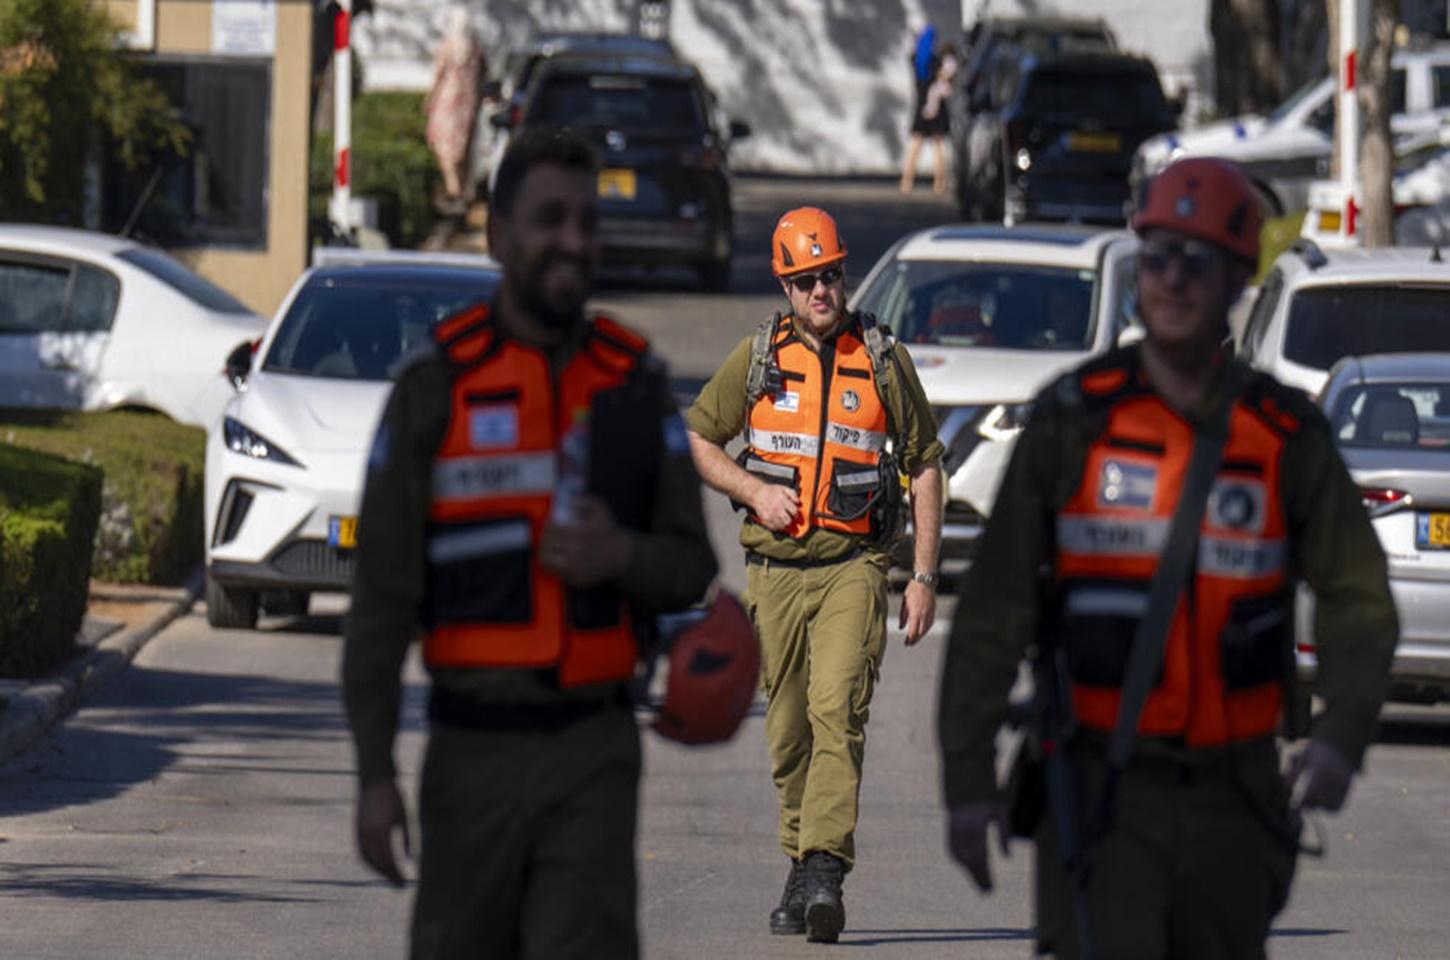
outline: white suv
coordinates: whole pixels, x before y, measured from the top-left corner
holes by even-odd
[[[1336,82],[1330,75],[1307,84],[1267,116],[1240,116],[1191,130],[1163,134],[1143,142],[1134,159],[1132,178],[1134,184],[1183,156],[1213,156],[1233,161],[1254,179],[1272,205],[1282,212],[1306,207],[1310,182],[1328,175],[1334,135]],[[1437,43],[1423,48],[1398,50],[1393,56],[1391,81],[1392,133],[1397,139],[1432,132],[1450,115],[1450,43]]]
[[[851,299],[850,307],[872,313],[907,347],[937,418],[948,488],[942,550],[945,568],[966,559],[993,504],[1001,477],[1036,392],[1054,377],[1113,344],[1135,315],[1136,237],[1124,230],[1097,230],[1065,225],[1004,227],[991,225],[933,227],[900,239],[874,266]]]
[[[1444,262],[1437,248],[1346,249],[1325,251],[1303,238],[1275,260],[1251,308],[1239,341],[1239,352],[1252,365],[1315,397],[1320,393],[1334,364],[1344,357],[1383,353],[1450,351],[1450,263]]]

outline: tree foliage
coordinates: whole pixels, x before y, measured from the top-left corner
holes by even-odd
[[[80,190],[88,149],[98,135],[128,169],[135,169],[160,148],[182,151],[189,137],[159,87],[137,75],[132,56],[120,46],[120,31],[101,5],[89,0],[3,0],[0,4],[0,219],[55,221],[63,216],[79,223],[81,202]]]

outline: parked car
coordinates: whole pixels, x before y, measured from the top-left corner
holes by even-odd
[[[1327,176],[1333,147],[1336,86],[1334,77],[1323,77],[1305,85],[1266,116],[1240,116],[1189,130],[1174,131],[1145,141],[1134,160],[1133,182],[1156,173],[1173,160],[1186,156],[1215,156],[1235,162],[1257,183],[1275,214],[1306,208],[1310,181]],[[1391,130],[1396,139],[1435,131],[1450,114],[1450,43],[1438,43],[1422,47],[1397,50],[1391,60]]]
[[[183,423],[206,427],[215,420],[230,393],[221,374],[222,360],[238,339],[259,335],[267,321],[224,291],[157,249],[109,234],[58,227],[0,224],[0,406],[92,410],[131,408],[157,411]]]
[[[1247,362],[1316,397],[1323,388],[1331,369],[1342,357],[1376,353],[1450,351],[1450,268],[1433,249],[1413,248],[1323,250],[1302,238],[1275,260],[1258,292],[1244,325],[1238,348]]]
[[[1116,50],[1117,42],[1106,22],[1099,18],[1055,17],[990,17],[977,20],[967,32],[961,83],[962,96],[956,98],[970,114],[990,106],[990,82],[995,64],[1003,54],[1019,58],[1027,54],[1047,55],[1086,50]]]
[[[1351,475],[1360,491],[1388,561],[1390,585],[1399,617],[1400,637],[1390,672],[1390,699],[1425,703],[1450,698],[1450,468],[1450,353],[1417,353],[1347,357],[1336,364],[1327,381],[1320,402]],[[1305,592],[1300,598],[1296,627],[1301,676],[1312,675],[1316,665],[1312,629],[1312,597]]]
[[[1445,243],[1450,235],[1450,129],[1410,137],[1395,146],[1396,168],[1391,181],[1395,243],[1400,246],[1427,246]],[[1347,192],[1341,179],[1311,181],[1308,197],[1308,208],[1300,233],[1324,249],[1359,245],[1362,234],[1359,225],[1352,234],[1346,208]],[[1364,202],[1361,196],[1356,198],[1361,211]]]
[[[1127,219],[1130,163],[1139,144],[1176,123],[1176,112],[1164,96],[1155,66],[1145,58],[1107,52],[1024,57],[1001,81],[1006,90],[995,100],[1001,106],[974,115],[964,140],[956,145],[958,199],[965,219],[999,220],[1008,225],[1029,220],[1057,220],[1120,225]]]
[[[208,623],[217,627],[251,629],[262,605],[277,613],[304,614],[311,591],[345,590],[350,580],[367,453],[400,359],[427,342],[436,322],[491,297],[500,280],[496,265],[488,258],[337,250],[301,276],[259,341],[239,343],[226,363],[236,392],[207,439],[205,481],[206,597]]]
[[[750,134],[748,125],[734,120],[722,129],[713,97],[695,67],[653,58],[568,56],[548,60],[536,70],[519,117],[497,116],[496,121],[515,130],[538,126],[576,129],[596,144],[605,164],[599,175],[601,249],[605,263],[635,266],[681,265],[696,268],[703,286],[714,291],[728,288],[733,248],[733,218],[728,158],[729,143]]]
[[[994,225],[961,225],[927,229],[903,238],[877,262],[850,300],[851,308],[872,313],[906,345],[938,419],[939,437],[946,448],[943,468],[949,480],[943,536],[943,558],[958,563],[967,557],[994,502],[1003,471],[1035,395],[1050,379],[1115,343],[1136,317],[1136,237],[1125,231],[1105,231],[1061,225],[1029,225],[1010,229]]]

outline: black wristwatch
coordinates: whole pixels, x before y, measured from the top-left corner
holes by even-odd
[[[917,571],[912,573],[912,580],[922,584],[933,590],[937,587],[940,578],[938,572],[927,572]]]

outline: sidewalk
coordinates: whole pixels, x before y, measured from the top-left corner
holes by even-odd
[[[86,616],[76,642],[84,651],[49,676],[29,681],[0,679],[0,763],[25,750],[61,719],[69,715],[105,683],[125,669],[148,640],[189,609],[200,593],[200,578],[194,578],[186,587],[174,588],[92,582]]]

